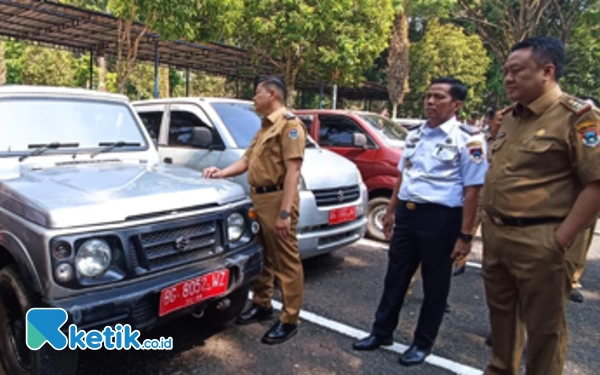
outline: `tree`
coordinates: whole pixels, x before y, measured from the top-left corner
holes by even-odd
[[[423,39],[411,46],[411,59],[410,82],[412,89],[410,95],[410,106],[405,106],[404,110],[414,116],[421,116],[423,109],[422,99],[430,84],[431,79],[444,76],[452,76],[461,80],[469,87],[469,95],[464,110],[469,113],[475,110],[479,110],[483,102],[483,96],[485,89],[486,75],[490,66],[491,60],[479,36],[475,35],[466,35],[462,28],[453,24],[441,24],[438,20],[433,20],[428,23],[428,29]]]
[[[554,0],[458,0],[461,9],[457,14],[457,20],[465,20],[471,23],[478,34],[492,52],[498,62],[503,64],[506,59],[513,44],[533,35],[536,29],[541,22],[546,10]]]
[[[243,47],[252,53],[258,63],[270,62],[285,79],[289,91],[288,106],[293,102],[293,93],[299,76],[308,77],[341,83],[358,82],[367,68],[386,46],[393,16],[391,0],[364,0],[359,2],[350,0],[313,0],[291,1],[269,0],[246,0],[241,25],[238,30],[238,39]]]
[[[0,40],[0,85],[2,85],[6,83],[6,69],[4,51],[3,42],[4,41]]]
[[[119,93],[125,93],[127,81],[133,72],[136,64],[139,45],[150,31],[157,32],[163,39],[184,38],[193,38],[195,32],[192,23],[197,14],[198,7],[202,6],[201,1],[197,2],[193,0],[174,1],[170,0],[108,0],[108,8],[118,19],[118,34],[116,63],[118,82],[118,89]]]
[[[35,45],[27,45],[23,51],[22,60],[24,63],[22,74],[22,83],[30,85],[43,85],[69,87],[73,86],[73,80],[75,71],[76,61],[71,52],[46,48]]]

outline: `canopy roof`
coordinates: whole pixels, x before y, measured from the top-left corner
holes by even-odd
[[[50,47],[60,46],[76,52],[85,53],[92,51],[116,57],[118,50],[118,19],[110,15],[86,10],[49,1],[31,0],[0,0],[0,35],[37,42]],[[157,33],[150,31],[141,39],[137,57],[139,61],[153,62],[158,58],[159,63],[183,69],[189,69],[246,80],[253,80],[256,75],[277,73],[275,67],[266,61],[261,62],[253,61],[249,53],[245,50],[216,43],[205,43],[163,40]],[[367,83],[361,87],[339,87],[337,96],[352,99],[388,100],[387,90],[383,87],[372,83]],[[320,82],[301,77],[297,85],[299,89],[315,92],[320,91]],[[142,32],[144,25],[135,23],[132,30],[132,39]],[[326,92],[330,92],[331,88],[326,87]]]

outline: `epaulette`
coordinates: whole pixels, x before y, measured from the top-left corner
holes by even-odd
[[[463,124],[459,124],[461,125],[459,126],[462,131],[470,135],[476,135],[481,133],[481,130],[471,126]]]
[[[292,119],[296,118],[296,117],[293,113],[288,111],[284,115],[285,118],[289,120]]]
[[[586,101],[583,100],[576,97],[570,96],[565,94],[560,101],[566,108],[577,115],[580,115],[592,109],[592,105]]]

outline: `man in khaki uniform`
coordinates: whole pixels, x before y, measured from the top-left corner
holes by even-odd
[[[557,83],[563,72],[564,46],[558,39],[537,37],[521,42],[514,46],[504,68],[506,92],[514,104],[505,111],[501,127],[492,148],[491,163],[483,190],[483,237],[484,247],[483,272],[492,330],[492,359],[484,374],[518,374],[526,329],[528,340],[526,374],[554,375],[563,373],[568,335],[565,308],[571,289],[573,271],[567,258],[569,253],[579,250],[583,240],[582,232],[597,218],[600,208],[600,111],[587,103],[563,93]]]
[[[259,241],[264,247],[265,260],[263,271],[253,286],[254,293],[252,306],[238,318],[238,324],[247,324],[270,319],[274,313],[271,304],[275,277],[280,282],[283,298],[283,307],[279,321],[263,336],[263,342],[269,344],[281,343],[296,334],[299,314],[301,308],[303,291],[303,267],[299,256],[296,230],[299,216],[299,196],[298,187],[302,162],[306,143],[306,130],[303,123],[286,109],[284,105],[287,96],[285,84],[278,77],[266,77],[257,86],[254,101],[256,111],[263,116],[262,127],[256,134],[242,159],[221,171],[213,167],[204,172],[205,176],[215,178],[226,178],[248,172],[248,181],[251,186],[250,196],[255,207],[260,225]]]

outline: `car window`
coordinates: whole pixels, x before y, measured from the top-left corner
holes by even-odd
[[[185,111],[173,111],[170,113],[169,140],[169,147],[194,147],[191,145],[192,133],[193,127],[203,127],[211,129],[210,127],[201,120],[193,113]]]
[[[261,119],[255,111],[251,103],[229,102],[215,102],[211,104],[231,134],[239,148],[245,149],[250,145],[251,141],[260,128],[261,126]]]
[[[306,128],[308,133],[310,133],[313,120],[313,116],[311,115],[298,115],[298,117],[304,124]]]
[[[381,116],[377,114],[359,114],[358,116],[381,136],[386,143],[391,144],[401,141],[405,141],[408,134],[408,132],[404,127],[385,117]]]
[[[255,111],[252,103],[240,102],[213,102],[212,106],[219,116],[231,134],[239,148],[244,149],[248,147],[261,126],[261,117]],[[306,148],[315,148],[317,144],[308,136]]]
[[[358,133],[365,134],[369,140],[368,145],[374,145],[362,129],[349,117],[336,115],[319,115],[320,128],[319,131],[320,144],[324,146],[349,147],[353,147],[353,134]]]
[[[160,134],[160,129],[163,115],[163,111],[154,111],[152,112],[139,112],[138,114],[142,120],[149,134],[153,141],[157,142]]]

